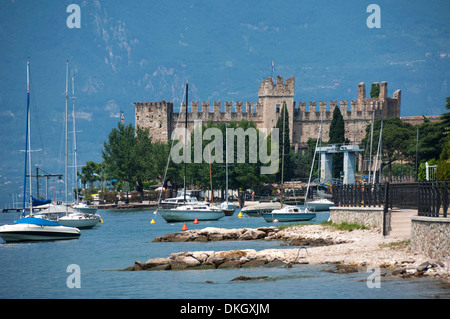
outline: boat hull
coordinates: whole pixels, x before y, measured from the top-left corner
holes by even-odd
[[[330,209],[330,207],[334,206],[334,203],[330,202],[321,202],[317,201],[319,202],[307,202],[305,206],[312,211],[316,211],[314,212],[321,211],[329,211]]]
[[[217,220],[225,216],[225,213],[222,211],[197,211],[193,210],[189,211],[165,210],[161,210],[157,212],[168,222],[176,222],[193,221],[196,219],[199,221],[213,220]]]
[[[234,214],[235,210],[233,209],[223,209],[222,211],[224,212],[225,216],[232,216]]]
[[[247,206],[241,209],[241,212],[245,214],[250,217],[260,217],[265,213],[269,213],[276,209],[280,209],[282,205],[278,202],[273,202],[275,203],[264,203],[256,204],[251,206]]]
[[[100,217],[86,218],[82,218],[78,219],[74,218],[68,218],[66,219],[63,217],[56,222],[64,226],[71,227],[75,227],[81,229],[89,229],[95,227],[100,221]]]
[[[263,213],[262,216],[265,220],[267,222],[273,222],[276,220],[279,222],[285,222],[304,221],[308,221],[313,219],[316,217],[316,213]]]
[[[79,229],[70,227],[61,226],[46,226],[26,224],[16,224],[12,225],[6,225],[0,227],[0,237],[2,237],[4,241],[9,242],[32,241],[44,241],[59,240],[76,239],[80,237],[81,233]]]

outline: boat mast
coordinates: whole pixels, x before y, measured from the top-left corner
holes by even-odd
[[[185,131],[184,142],[185,146],[184,151],[184,201],[186,204],[186,172],[187,152],[187,126],[188,106],[188,81],[186,84],[186,106],[185,125]]]
[[[68,76],[69,66],[69,62],[67,59],[66,76],[66,88],[65,95],[66,93],[65,112],[65,183],[64,181],[65,187],[65,200],[66,206],[65,204],[66,215],[67,213],[67,202],[68,204],[67,197],[68,188],[67,185],[67,177],[68,171],[67,173],[68,163],[68,147],[67,143],[68,137],[68,130],[67,126],[68,122]]]
[[[317,151],[318,146],[319,144],[319,140],[321,144],[321,140],[322,136],[323,113],[321,113],[321,123],[319,131],[318,138],[316,142],[315,153],[314,151],[313,159],[310,171],[307,188],[305,196],[305,201],[304,199],[305,204],[306,204],[308,196],[311,179],[312,174],[314,166],[315,159]],[[319,160],[319,166],[321,169],[320,158]],[[319,182],[321,182],[320,177],[320,175],[319,176]],[[319,175],[321,172],[319,168]]]
[[[226,192],[225,196],[226,202],[226,209],[228,209],[228,143],[227,130],[228,124],[226,123],[225,131],[226,139]]]
[[[76,193],[76,197],[75,199],[77,203],[78,201],[78,192],[77,173],[77,149],[76,134],[76,130],[75,111],[75,103],[74,84],[74,78],[72,75],[72,94],[73,108],[72,112],[73,124],[73,129],[74,149],[74,176],[75,180],[74,185],[75,183],[75,189],[77,189]]]
[[[27,163],[29,163],[30,179],[31,179],[31,154],[29,155],[31,141],[30,134],[31,129],[30,128],[30,89],[29,72],[30,74],[29,67],[29,61],[27,61],[27,118],[26,120],[25,151],[24,178],[23,199],[23,210],[22,215],[25,216],[26,204],[26,197],[27,175]],[[31,180],[30,181],[30,195],[29,199],[30,203],[30,214],[32,211],[32,189]]]
[[[280,197],[281,208],[283,205],[284,187],[283,181],[284,169],[284,158],[285,132],[285,117],[286,109],[286,104],[287,103],[283,102],[283,109],[282,107],[283,113],[283,129],[282,152],[282,164],[281,183],[281,199]]]

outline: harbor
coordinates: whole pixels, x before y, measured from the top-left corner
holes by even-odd
[[[440,279],[430,276],[403,278],[397,275],[381,276],[381,289],[370,289],[367,285],[367,267],[356,267],[356,271],[345,273],[336,273],[337,263],[320,263],[318,250],[322,251],[322,261],[326,261],[325,255],[326,249],[337,250],[328,260],[357,261],[357,253],[345,257],[350,246],[346,244],[310,247],[298,250],[302,246],[288,246],[284,240],[256,240],[192,242],[153,242],[155,238],[180,231],[183,223],[167,223],[152,211],[140,210],[103,210],[102,215],[104,222],[91,229],[83,230],[80,238],[75,240],[16,244],[0,244],[0,276],[4,289],[0,289],[0,297],[4,299],[14,298],[89,299],[143,298],[148,299],[186,299],[186,292],[198,299],[309,299],[313,298],[328,299],[400,299],[449,298],[449,291]],[[269,250],[291,252],[294,257],[298,255],[298,262],[289,267],[279,264],[269,267],[263,265],[237,268],[197,269],[174,271],[122,271],[137,261],[145,262],[151,259],[189,252],[213,251],[218,252],[237,251],[261,252]],[[272,227],[261,218],[239,217],[237,212],[232,216],[225,217],[217,221],[209,221],[196,224],[187,224],[189,230],[200,230],[210,227],[224,229],[256,229],[260,227]],[[66,284],[68,276],[67,267],[72,264],[80,265],[81,273],[81,289],[69,289]],[[382,240],[379,235],[370,231],[347,231],[345,236],[339,231],[333,233],[336,239],[356,237],[363,234],[370,239]],[[322,227],[314,224],[327,221],[330,215],[324,212],[318,214],[309,231],[310,236]],[[362,261],[367,253],[363,245],[369,245],[368,249],[377,245],[363,240],[356,245]],[[18,217],[15,213],[0,214],[0,223],[9,223]],[[238,276],[255,277],[267,276],[266,278],[244,281],[231,281]],[[382,249],[387,253],[403,254],[404,250]],[[412,262],[405,253],[403,261]],[[321,231],[313,235],[320,237]],[[383,272],[391,268],[381,268]],[[154,217],[155,223],[149,224]],[[421,260],[413,259],[418,264]]]

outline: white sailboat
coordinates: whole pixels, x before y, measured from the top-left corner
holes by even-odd
[[[98,223],[103,221],[98,214],[92,214],[83,212],[74,208],[69,205],[67,196],[68,192],[68,182],[67,178],[68,174],[68,106],[68,84],[69,62],[67,60],[66,79],[66,92],[65,115],[65,178],[64,182],[65,186],[65,203],[61,205],[50,204],[48,208],[40,211],[36,216],[53,221],[65,226],[76,227],[80,229],[86,229],[95,227]]]
[[[78,189],[78,178],[77,153],[77,149],[76,128],[75,105],[75,97],[74,82],[74,78],[72,75],[72,111],[73,133],[73,140],[74,152],[73,156],[74,166],[74,185],[76,189]],[[83,213],[95,214],[98,208],[91,207],[85,203],[79,201],[78,194],[78,190],[75,197],[75,202],[70,206],[73,208]]]
[[[322,137],[322,122],[323,114],[321,114],[321,122],[318,139],[317,139],[316,143],[316,147],[313,158],[307,189],[305,197],[305,206],[310,210],[315,212],[320,211],[329,211],[330,207],[334,206],[334,202],[333,202],[328,199],[324,197],[320,197],[315,199],[311,201],[308,201],[308,194],[310,186],[312,172],[314,167],[315,158],[319,141],[321,141]],[[319,162],[319,166],[322,165],[321,164],[320,159]],[[321,171],[319,167],[319,173]]]
[[[194,221],[196,218],[198,221],[205,220],[217,220],[225,216],[225,213],[221,210],[217,208],[205,204],[195,203],[189,204],[186,197],[186,159],[184,162],[184,192],[183,201],[185,205],[178,206],[174,208],[164,209],[159,209],[154,213],[158,213],[168,222],[173,222]],[[186,83],[186,106],[185,127],[186,133],[187,131],[188,100],[188,83]],[[187,145],[187,134],[185,134],[185,145]],[[185,154],[186,157],[186,151]]]
[[[76,239],[82,234],[78,228],[63,226],[58,223],[41,218],[32,217],[33,213],[32,196],[32,184],[30,179],[29,192],[30,190],[30,203],[29,207],[30,211],[30,216],[21,218],[13,224],[0,226],[0,237],[7,242],[34,241],[54,240],[69,239]],[[27,154],[31,151],[30,109],[29,104],[30,89],[29,91],[29,62],[27,62],[27,119],[26,134],[25,153],[24,184],[23,207],[23,215],[25,214],[26,204],[27,162],[28,162],[30,174],[31,172],[31,153]]]
[[[53,209],[63,209],[63,215],[56,221],[62,225],[75,227],[80,228],[92,228],[100,222],[101,222],[101,217],[96,214],[87,214],[77,210],[68,206],[68,201],[67,197],[68,193],[68,183],[67,179],[68,173],[68,111],[68,101],[69,97],[68,92],[68,83],[69,65],[69,61],[67,61],[66,78],[66,92],[65,115],[66,124],[65,127],[65,205],[59,206],[54,206]]]
[[[285,116],[287,109],[284,102],[282,110],[283,114],[283,132],[282,159],[281,182],[281,188],[282,186],[280,209],[276,209],[270,212],[262,213],[262,217],[264,218],[266,222],[282,222],[303,221],[313,220],[316,216],[316,214],[309,211],[308,207],[300,207],[291,205],[283,206],[283,201],[284,189],[283,185],[284,165],[284,152],[285,130]]]

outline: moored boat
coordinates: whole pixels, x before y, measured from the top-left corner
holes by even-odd
[[[78,228],[64,226],[52,221],[44,219],[32,217],[25,217],[20,219],[13,224],[0,226],[0,238],[1,236],[5,242],[36,241],[61,240],[66,239],[77,239],[82,234]]]
[[[90,214],[81,212],[71,207],[64,205],[56,205],[50,204],[49,207],[32,215],[35,217],[49,220],[57,223],[64,226],[75,227],[81,229],[87,229],[92,228],[102,221],[101,216],[97,214]]]
[[[276,221],[281,222],[306,221],[312,220],[316,217],[315,213],[310,212],[308,208],[300,208],[296,206],[287,205],[279,209],[274,210],[269,213],[263,213],[262,216],[266,222],[272,222]]]
[[[268,213],[281,208],[281,203],[279,202],[261,202],[263,203],[258,203],[243,207],[241,210],[241,212],[249,216],[250,217],[261,217],[263,213]]]
[[[209,206],[205,204],[195,204],[191,205],[186,205],[171,209],[163,209],[156,211],[168,222],[175,222],[194,221],[196,218],[198,221],[213,220],[217,220],[225,216],[225,213],[220,209],[214,208]]]
[[[316,211],[314,212],[321,211],[329,211],[331,206],[334,206],[334,203],[331,201],[325,198],[322,198],[311,201],[305,203],[307,204],[304,204],[312,211]]]

